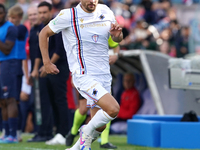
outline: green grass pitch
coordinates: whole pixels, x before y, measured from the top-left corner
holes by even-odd
[[[17,144],[0,144],[0,150],[65,150],[67,147],[63,145],[53,146],[46,145],[44,142],[32,143],[27,143],[26,140],[32,137],[32,135],[24,134],[22,136],[23,140],[24,141]],[[109,137],[109,141],[115,145],[119,146],[117,150],[182,150],[180,149],[170,149],[156,148],[144,147],[131,145],[127,144],[127,137],[125,136],[120,136],[112,135]],[[99,148],[99,144],[96,140],[92,145],[92,150],[107,150],[105,149],[101,149]],[[184,150],[190,150],[188,149],[181,149]],[[77,138],[74,140],[77,140],[78,136]],[[198,149],[194,149],[192,150],[196,150]]]

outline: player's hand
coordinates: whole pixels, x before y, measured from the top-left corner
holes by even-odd
[[[110,55],[109,58],[109,63],[110,65],[114,64],[117,60],[118,59],[118,55]]]
[[[27,82],[27,84],[33,86],[33,77],[31,76],[29,76]]]
[[[39,74],[38,70],[33,70],[31,73],[31,77],[36,78],[40,77],[39,76]]]
[[[45,64],[44,63],[44,67],[47,74],[58,74],[59,72],[58,68],[56,67],[57,66],[50,62]]]
[[[40,77],[45,77],[47,74],[43,65],[39,70],[40,74]]]
[[[117,38],[118,37],[119,37],[122,31],[122,27],[117,23],[113,24],[111,24],[111,27],[110,32],[111,36],[113,36]]]

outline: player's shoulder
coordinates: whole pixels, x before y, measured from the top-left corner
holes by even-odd
[[[71,10],[69,9],[71,8],[65,8],[67,9],[63,9],[59,12],[58,16],[61,17],[68,16]]]
[[[110,9],[107,5],[103,4],[99,4],[98,3],[97,8],[102,11],[109,12],[110,10]]]
[[[26,33],[27,29],[26,26],[22,24],[18,25],[20,26],[17,26],[19,30],[25,31]]]
[[[98,11],[102,14],[106,14],[110,16],[110,14],[112,14],[113,13],[109,7],[107,5],[103,4],[98,4],[98,8],[97,6]]]

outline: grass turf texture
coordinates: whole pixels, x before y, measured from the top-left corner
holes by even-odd
[[[0,150],[65,150],[67,147],[63,145],[52,146],[46,145],[44,142],[30,143],[25,142],[34,135],[23,134],[22,136],[23,140],[24,141],[17,144],[0,144]],[[109,138],[109,141],[113,144],[117,146],[119,148],[116,150],[182,150],[180,149],[171,149],[155,148],[145,147],[130,145],[127,144],[127,137],[125,136],[115,136],[111,135]],[[100,149],[99,144],[96,140],[92,145],[92,150],[107,150],[105,149]],[[79,138],[77,137],[76,137],[75,141]],[[181,149],[184,150],[189,150],[187,149]],[[198,149],[194,149],[192,150],[196,150]]]

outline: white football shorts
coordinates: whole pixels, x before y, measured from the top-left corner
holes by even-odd
[[[102,96],[108,93],[111,93],[111,84],[112,78],[111,74],[95,75],[87,75],[73,74],[72,76],[73,80],[73,84],[74,84],[76,88],[83,97],[87,99],[87,107],[91,107],[92,108],[96,107],[100,108],[99,106],[95,104]]]
[[[27,84],[26,79],[27,78],[23,75],[22,79],[22,83],[21,90],[22,91],[27,94],[30,95],[31,93],[31,86]]]

